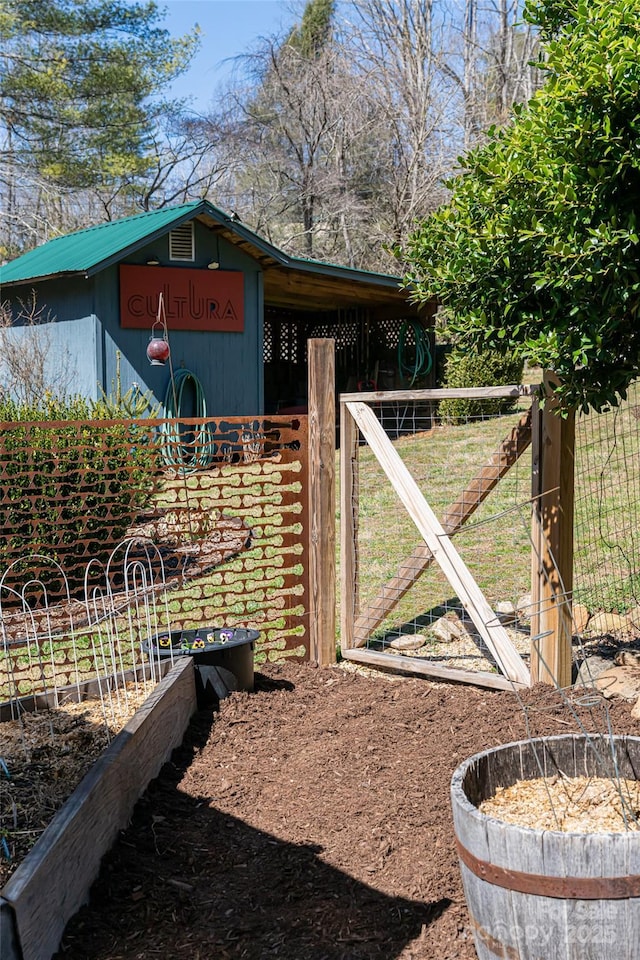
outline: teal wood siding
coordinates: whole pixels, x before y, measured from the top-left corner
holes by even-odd
[[[27,341],[31,338],[39,337],[41,350],[46,355],[45,376],[51,387],[68,395],[80,394],[94,400],[98,395],[97,345],[99,340],[99,323],[93,312],[93,281],[76,277],[48,281],[7,290],[16,326],[2,333],[16,341],[23,341],[28,351]],[[41,314],[42,325],[22,326],[19,317],[22,303],[30,303],[32,290],[36,299],[36,308]]]
[[[44,325],[39,335],[47,339],[53,365],[67,355],[73,368],[72,388],[68,391],[94,399],[100,397],[100,388],[111,394],[116,380],[118,351],[120,355],[120,376],[123,393],[136,383],[142,391],[151,390],[156,402],[163,405],[170,380],[170,366],[152,367],[145,356],[151,329],[124,329],[120,328],[119,267],[115,264],[90,277],[62,277],[9,289],[14,312],[18,310],[18,299],[28,300],[32,288],[36,291],[38,307],[43,307],[54,322]],[[220,269],[242,271],[244,279],[244,329],[242,333],[172,331],[168,320],[171,356],[174,372],[184,366],[202,382],[208,416],[253,415],[263,413],[263,290],[261,269],[254,259],[220,238],[196,221],[195,238],[196,259],[193,266],[196,273],[213,259],[220,263]],[[157,256],[163,268],[173,266],[184,268],[191,265],[181,262],[169,262],[168,235],[164,235],[122,262],[144,265],[152,255]],[[27,336],[17,329],[12,336]],[[184,410],[186,416],[194,410]]]
[[[205,264],[216,258],[222,270],[241,270],[244,276],[244,332],[228,333],[192,331],[172,331],[168,320],[171,357],[174,371],[184,368],[193,373],[202,383],[208,414],[214,416],[237,415],[251,415],[263,412],[263,366],[262,362],[263,314],[261,271],[254,260],[230,244],[220,241],[200,224],[196,224],[196,261]],[[157,403],[164,403],[170,379],[169,364],[162,367],[152,367],[145,356],[151,329],[121,329],[120,318],[118,266],[114,265],[95,276],[95,312],[102,324],[102,337],[98,349],[102,359],[101,379],[107,393],[116,377],[116,351],[121,353],[120,370],[122,389],[127,390],[134,382],[143,390],[151,390]],[[158,256],[164,268],[168,257],[168,237],[163,237],[124,262],[144,264],[152,254]],[[180,262],[172,265],[183,268],[188,264]]]
[[[43,372],[45,382],[52,391],[70,396],[79,394],[94,400],[98,393],[95,363],[96,345],[99,330],[96,317],[90,316],[75,320],[65,320],[37,327],[16,327],[3,330],[2,336],[10,339],[15,344],[21,344],[25,356],[31,355],[30,342],[37,337],[40,342],[40,353],[44,359]],[[9,393],[15,393],[10,382],[5,382],[4,372],[0,366],[0,385]]]

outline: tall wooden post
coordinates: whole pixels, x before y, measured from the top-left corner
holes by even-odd
[[[340,405],[340,515],[341,519],[340,564],[341,581],[340,598],[341,621],[340,626],[341,651],[363,645],[354,641],[354,624],[359,612],[357,538],[358,525],[359,447],[359,430],[344,401]]]
[[[335,483],[335,342],[331,339],[309,339],[308,345],[309,449],[309,507],[310,529],[309,543],[310,603],[310,657],[322,666],[336,662],[336,634]]]
[[[572,664],[572,621],[575,419],[573,411],[561,418],[557,413],[557,403],[553,396],[553,376],[545,373],[546,400],[542,411],[535,400],[532,421],[532,495],[533,501],[532,524],[532,566],[531,673],[532,683],[541,682],[567,687],[571,684]]]

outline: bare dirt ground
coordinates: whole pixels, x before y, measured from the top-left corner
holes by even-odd
[[[473,960],[475,953],[457,865],[449,801],[449,784],[456,765],[480,750],[527,736],[524,710],[514,695],[410,679],[365,676],[341,669],[318,669],[308,665],[286,664],[260,668],[254,693],[235,694],[221,703],[220,712],[200,711],[193,720],[184,742],[139,802],[131,824],[105,859],[87,906],[69,923],[57,960],[237,960],[366,960]],[[525,693],[530,733],[559,735],[579,730],[569,708],[544,687]],[[630,718],[629,704],[616,702],[609,706],[614,732],[640,734],[640,724]],[[589,728],[604,729],[604,707],[575,707]]]

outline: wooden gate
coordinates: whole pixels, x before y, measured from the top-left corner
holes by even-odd
[[[453,390],[397,391],[387,393],[342,395],[340,399],[341,497],[340,511],[341,575],[341,650],[344,658],[374,665],[384,665],[423,675],[501,689],[529,685],[529,670],[451,540],[532,443],[532,411],[527,409],[500,444],[498,450],[480,467],[473,479],[453,502],[440,522],[379,421],[373,407],[383,400],[429,404],[445,398],[518,398],[534,394],[534,387],[510,386]],[[401,656],[364,648],[370,637],[410,588],[433,563],[438,564],[489,651],[500,673],[453,668],[422,657]],[[401,563],[395,575],[379,589],[374,599],[361,608],[359,600],[358,532],[359,520],[359,452],[362,437],[368,445],[423,540]]]

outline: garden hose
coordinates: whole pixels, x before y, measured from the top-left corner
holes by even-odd
[[[398,344],[398,369],[401,379],[409,381],[409,386],[413,386],[417,379],[430,373],[433,363],[429,332],[418,319],[403,321],[400,330]],[[406,339],[409,332],[412,332],[415,346],[415,357],[412,362],[407,359],[407,352]]]
[[[183,416],[182,407],[185,388],[190,385],[194,390],[196,402],[195,417],[204,419],[207,415],[206,401],[202,384],[192,372],[181,367],[171,378],[166,390],[163,408],[163,418],[167,421],[161,427],[163,460],[165,464],[185,473],[209,466],[214,459],[216,448],[208,424],[193,427],[192,436],[187,445],[181,434],[179,422]]]

